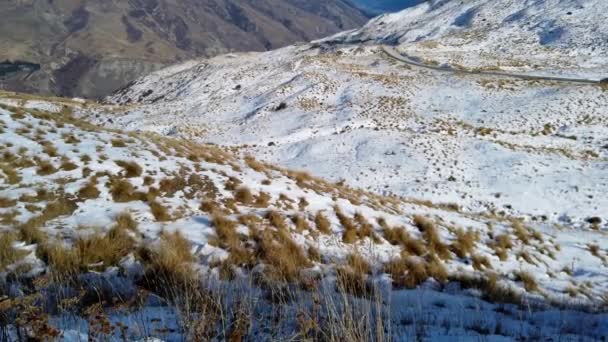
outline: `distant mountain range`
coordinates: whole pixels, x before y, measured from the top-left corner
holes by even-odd
[[[103,1],[70,0],[62,1],[11,0],[0,2],[0,14],[3,18],[0,24],[0,88],[5,89],[66,96],[101,97],[125,85],[135,78],[164,66],[195,57],[211,56],[232,51],[260,51],[277,48],[300,41],[306,41],[360,26],[368,19],[364,13],[346,0],[213,0],[205,1],[149,0]]]

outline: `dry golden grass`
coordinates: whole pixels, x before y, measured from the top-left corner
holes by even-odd
[[[133,186],[128,180],[124,179],[114,179],[111,181],[110,192],[114,201],[119,203],[123,203],[135,201],[143,201],[147,200],[146,194],[141,192],[137,192]]]
[[[429,277],[424,263],[405,256],[403,256],[384,265],[384,272],[391,275],[394,286],[399,287],[404,287],[410,289],[415,288],[423,282]]]
[[[178,192],[183,190],[188,185],[187,181],[182,175],[176,175],[172,178],[165,178],[160,181],[159,185],[159,189],[164,197],[172,197]]]
[[[343,229],[342,242],[349,244],[355,243],[359,239],[359,235],[358,228],[356,224],[352,219],[342,212],[342,210],[337,206],[335,206],[334,209],[336,216],[338,219],[344,230]]]
[[[527,229],[523,226],[521,222],[517,221],[514,221],[512,225],[514,235],[524,244],[528,245],[530,242],[530,235]]]
[[[451,260],[451,254],[450,250],[448,246],[442,242],[436,227],[433,221],[424,217],[418,215],[414,215],[413,220],[414,224],[421,232],[429,250],[444,260]]]
[[[157,201],[153,201],[149,203],[149,204],[151,212],[157,221],[162,222],[166,222],[171,220],[172,218],[168,210],[164,205]]]
[[[131,161],[118,160],[114,162],[123,169],[123,171],[122,176],[126,178],[131,178],[140,177],[143,171],[142,167],[135,162]]]
[[[17,241],[17,237],[15,233],[11,232],[2,232],[0,235],[0,272],[6,272],[6,267],[16,262],[21,260],[28,254],[27,252],[18,250],[13,247],[13,244]]]
[[[9,208],[14,207],[17,203],[17,201],[15,200],[2,197],[0,197],[0,208]]]
[[[267,169],[266,165],[261,162],[257,161],[253,156],[247,155],[244,159],[245,163],[252,169],[258,172],[262,172],[267,173]]]
[[[310,226],[307,221],[306,218],[302,215],[299,214],[292,217],[292,220],[295,226],[296,232],[301,233],[305,231],[310,231]]]
[[[370,264],[358,253],[352,253],[347,256],[346,260],[349,267],[353,270],[358,273],[369,274],[371,274],[372,269]]]
[[[451,244],[450,249],[460,258],[464,258],[470,255],[474,252],[476,243],[479,239],[479,234],[471,230],[465,231],[459,229],[454,232],[456,236],[455,241]]]
[[[315,220],[314,218],[316,229],[323,234],[328,235],[332,233],[331,224],[328,218],[324,215],[322,211],[318,211],[315,216]]]
[[[54,275],[58,279],[68,278],[77,275],[81,272],[93,269],[98,270],[104,270],[109,267],[118,265],[123,258],[133,251],[136,242],[128,235],[126,231],[120,228],[114,228],[105,234],[96,234],[92,236],[80,238],[76,239],[72,246],[68,246],[58,242],[46,242],[38,246],[37,253],[38,257],[45,261]]]
[[[212,223],[215,229],[217,240],[213,243],[223,248],[229,248],[234,247],[239,245],[240,241],[239,237],[236,230],[236,222],[233,221],[216,212],[212,217]]]
[[[300,279],[300,271],[311,266],[311,263],[303,249],[294,241],[290,233],[285,229],[279,229],[276,233],[266,230],[256,235],[257,248],[256,253],[266,266],[265,273],[267,280],[282,282],[294,282]]]
[[[77,208],[76,202],[70,199],[60,198],[57,200],[50,203],[46,206],[41,214],[30,219],[17,227],[20,234],[20,240],[30,243],[42,243],[46,241],[47,237],[39,228],[43,226],[49,221],[50,221],[61,216],[71,215]]]
[[[258,208],[267,208],[269,205],[272,198],[268,193],[264,192],[261,192],[255,197],[255,201],[253,205],[254,206]]]
[[[278,229],[282,230],[286,230],[288,226],[284,216],[278,212],[273,210],[272,210],[267,213],[266,217],[269,221],[271,225]]]
[[[69,160],[68,158],[64,157],[63,157],[59,168],[64,171],[72,171],[78,169],[78,165],[77,165]]]
[[[37,172],[38,175],[45,176],[53,174],[57,172],[58,171],[50,161],[42,160],[41,159],[38,163]]]
[[[472,265],[475,270],[481,271],[488,270],[492,269],[492,265],[488,257],[484,255],[475,254],[471,256]]]
[[[523,271],[517,271],[519,272],[515,272],[515,277],[517,281],[521,281],[523,284],[526,291],[531,292],[537,292],[539,289],[538,284],[535,278],[531,273]]]
[[[100,193],[100,192],[97,188],[97,179],[93,176],[77,193],[78,198],[82,201],[89,199],[95,199],[99,197]]]
[[[127,147],[127,145],[125,141],[121,139],[112,139],[111,142],[112,147],[119,148],[123,148]]]
[[[128,212],[124,212],[116,216],[115,220],[115,224],[112,229],[116,229],[128,231],[136,231],[138,226],[137,222],[133,219],[132,215]]]
[[[17,184],[21,182],[22,178],[17,171],[12,165],[8,164],[0,164],[0,169],[3,173],[6,180],[8,184]]]
[[[251,192],[248,187],[243,186],[239,186],[234,192],[234,198],[237,202],[248,205],[252,203],[254,200],[254,198]]]

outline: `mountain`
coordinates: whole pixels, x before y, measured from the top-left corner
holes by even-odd
[[[464,212],[453,206],[391,196],[383,196],[256,160],[233,149],[167,137],[147,132],[129,132],[95,126],[81,118],[111,115],[129,109],[90,102],[0,92],[0,246],[0,311],[6,340],[17,340],[19,336],[52,337],[68,341],[109,339],[120,332],[121,340],[143,340],[153,337],[167,341],[218,339],[229,333],[251,338],[284,340],[294,335],[353,334],[372,337],[388,334],[396,340],[409,340],[417,336],[454,337],[454,330],[465,340],[497,335],[509,339],[563,338],[598,340],[605,335],[608,243],[602,230],[558,228],[550,222],[523,220],[514,216]],[[302,332],[303,314],[313,327]],[[414,329],[423,323],[425,331]]]
[[[269,162],[297,169],[305,169],[329,179],[361,187],[380,194],[392,194],[439,203],[451,203],[467,211],[520,216],[532,220],[579,228],[595,226],[591,222],[605,222],[608,157],[608,133],[606,129],[608,94],[599,82],[608,66],[604,53],[608,46],[604,38],[608,23],[600,18],[606,2],[594,2],[594,6],[554,0],[521,2],[502,0],[498,9],[493,1],[476,0],[463,3],[459,1],[432,1],[398,13],[378,17],[359,30],[349,31],[305,45],[293,46],[266,53],[232,54],[180,64],[151,74],[108,99],[111,103],[131,105],[128,110],[108,118],[90,118],[97,123],[134,130],[145,130],[237,147]],[[561,33],[548,43],[546,39],[549,25]],[[576,83],[558,79],[565,76],[588,80]],[[464,13],[470,13],[465,25],[462,20]]]
[[[374,14],[380,14],[388,12],[395,12],[410,7],[417,5],[425,1],[426,0],[353,0],[356,5],[368,12]]]
[[[58,1],[11,0],[0,3],[0,14],[3,19],[0,25],[0,80],[3,89],[69,96],[96,98],[104,96],[142,75],[172,63],[202,56],[211,56],[232,51],[262,51],[329,35],[342,30],[358,27],[366,21],[365,16],[348,2],[341,0],[322,1],[282,0],[211,0],[201,1],[149,0],[103,1],[67,0]]]

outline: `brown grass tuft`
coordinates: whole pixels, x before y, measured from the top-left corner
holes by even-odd
[[[516,282],[517,281],[521,281],[523,284],[526,291],[531,292],[535,292],[539,290],[538,285],[538,284],[535,278],[531,273],[523,271],[519,271],[515,273]]]
[[[248,187],[243,186],[239,186],[234,192],[234,198],[237,202],[248,205],[252,203],[254,199],[252,194]]]
[[[122,176],[127,178],[131,178],[140,177],[143,171],[142,167],[135,162],[131,161],[118,160],[114,162],[123,169],[123,173]]]
[[[413,216],[413,221],[415,225],[421,232],[429,250],[432,251],[439,256],[442,260],[451,260],[451,253],[447,245],[442,242],[438,232],[435,225],[433,221],[424,217],[417,215]]]
[[[92,177],[77,193],[78,198],[81,200],[91,199],[95,199],[99,197],[100,193],[100,192],[97,188],[97,179],[94,177]]]
[[[450,249],[460,258],[464,258],[470,255],[474,252],[475,246],[479,238],[479,234],[472,230],[464,231],[459,229],[454,232],[456,236],[456,240],[451,244]]]
[[[171,216],[168,211],[168,209],[159,202],[157,201],[153,201],[149,203],[151,211],[156,220],[156,221],[163,222],[169,221],[171,220]]]
[[[322,211],[318,211],[315,216],[315,225],[318,231],[322,233],[323,234],[328,235],[332,233],[331,226],[331,224],[328,218],[324,215]]]

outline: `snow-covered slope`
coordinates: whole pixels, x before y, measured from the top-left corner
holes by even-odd
[[[516,310],[461,296],[458,283],[478,289],[465,293],[507,301],[522,298],[528,304],[548,302],[602,309],[605,304],[608,281],[608,241],[601,230],[560,228],[549,222],[525,222],[509,216],[463,213],[454,207],[378,195],[322,180],[301,172],[296,172],[261,163],[252,158],[241,158],[221,148],[147,133],[129,133],[96,127],[71,116],[110,115],[120,109],[64,100],[43,100],[4,94],[0,98],[0,167],[0,208],[2,242],[7,235],[15,240],[10,246],[19,252],[14,260],[1,259],[2,282],[19,286],[14,277],[29,266],[28,278],[47,268],[41,256],[50,241],[83,247],[82,240],[119,229],[114,225],[130,221],[127,233],[138,243],[159,241],[167,232],[181,231],[191,244],[200,273],[223,279],[229,274],[246,274],[263,270],[289,282],[308,276],[332,279],[358,264],[351,260],[366,260],[365,281],[389,287],[393,279],[395,307],[391,308],[392,328],[397,339],[406,339],[421,333],[410,321],[440,302],[449,309],[434,309],[434,322],[423,320],[431,337],[500,335],[514,337],[583,335],[593,339],[606,335],[606,326],[600,323],[564,329],[563,317],[586,317],[589,323],[605,321],[605,315],[577,314],[570,311],[532,311],[523,318],[512,317],[503,310]],[[449,310],[476,308],[465,320],[453,323]],[[89,263],[81,267],[96,269],[116,266],[90,256]],[[421,284],[426,288],[418,295],[401,290]],[[411,303],[424,307],[423,311],[409,310],[401,303]],[[127,250],[120,266],[132,259],[135,252]],[[71,319],[60,323],[73,328]],[[536,323],[548,326],[537,332]],[[295,268],[284,266],[288,258]]]
[[[442,63],[455,64],[470,67],[503,68],[558,71],[581,74],[608,76],[608,62],[606,58],[608,51],[608,23],[605,19],[605,14],[608,10],[608,3],[604,1],[580,0],[506,0],[492,1],[484,0],[460,1],[436,0],[426,2],[412,9],[399,13],[381,16],[373,20],[360,30],[345,34],[340,34],[332,39],[343,42],[381,41],[387,44],[397,45],[405,52]]]
[[[381,44],[393,44],[395,49],[430,65],[446,63],[453,68],[586,77],[596,80],[606,76],[606,21],[601,19],[605,1],[474,1],[431,1],[399,13],[378,17],[361,30],[345,33],[320,41],[260,54],[235,54],[173,66],[144,78],[110,99],[113,103],[130,104],[131,108],[111,118],[91,118],[99,123],[134,130],[148,130],[241,148],[263,159],[288,167],[308,170],[335,181],[339,180],[383,194],[389,193],[441,203],[452,203],[473,212],[509,213],[560,225],[587,227],[598,216],[606,226],[608,179],[608,92],[598,84],[579,84],[537,80],[525,80],[486,74],[468,74],[447,70],[432,70],[400,63],[384,53]],[[560,32],[549,42],[542,39],[553,30]],[[470,12],[465,24],[462,15]]]

